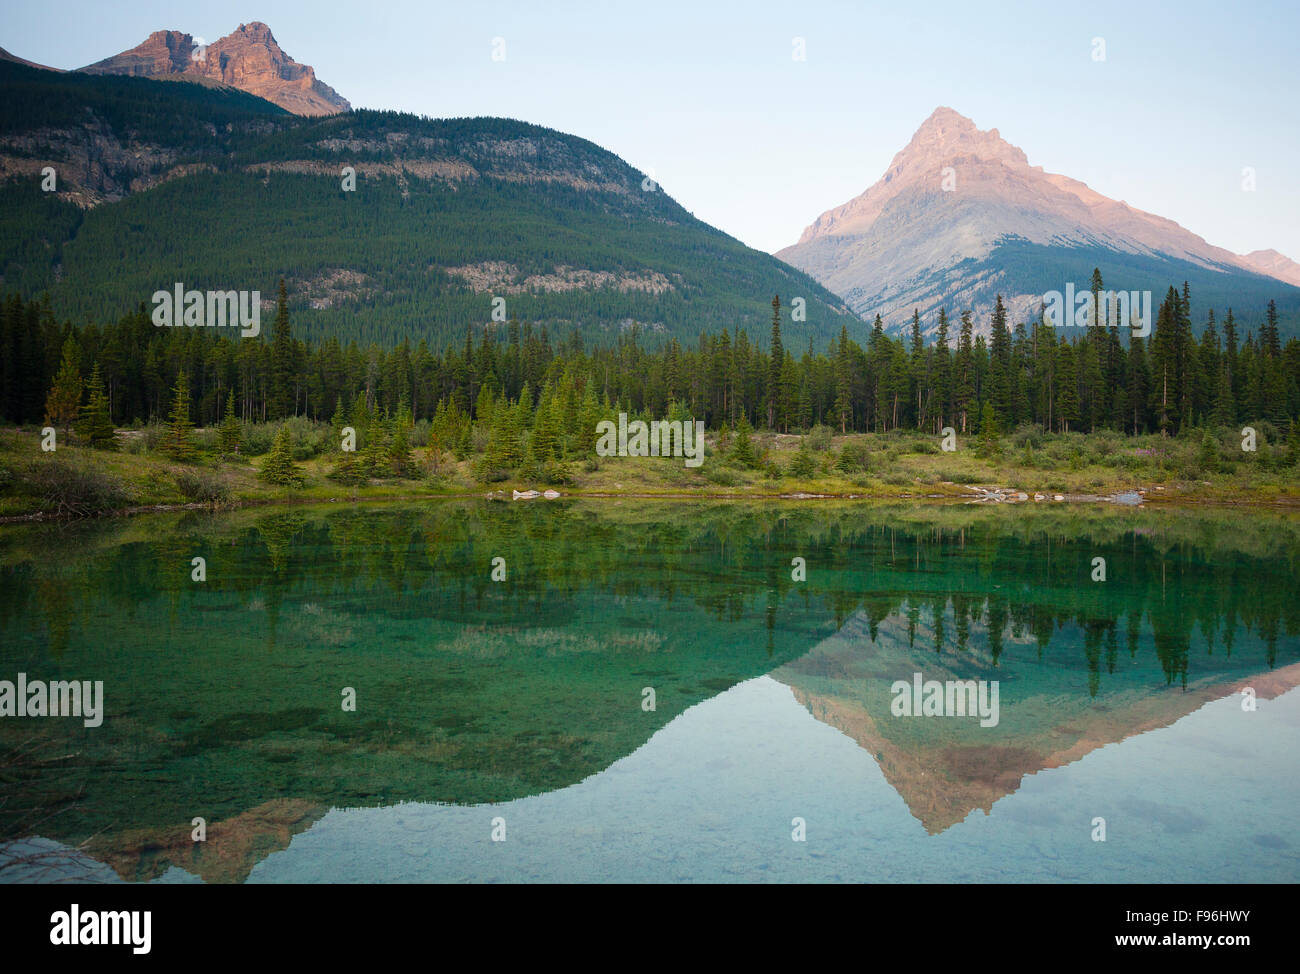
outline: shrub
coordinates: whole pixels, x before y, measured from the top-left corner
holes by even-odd
[[[705,479],[712,484],[729,487],[739,485],[740,479],[735,471],[716,465],[707,465],[700,468]]]
[[[178,490],[187,501],[216,505],[221,505],[230,499],[230,487],[227,481],[218,474],[198,468],[190,469],[178,468],[171,471]]]
[[[1012,444],[1018,448],[1031,448],[1037,450],[1043,446],[1045,438],[1045,431],[1041,425],[1034,423],[1023,423],[1016,428],[1011,437]]]
[[[806,445],[808,449],[814,452],[826,452],[832,446],[833,432],[831,428],[822,424],[818,424],[803,438],[801,446]]]
[[[1217,440],[1209,431],[1205,431],[1201,439],[1198,459],[1200,464],[1206,471],[1217,472],[1219,465],[1219,444]]]
[[[41,509],[59,516],[87,516],[107,512],[124,506],[130,499],[127,490],[120,480],[100,469],[84,463],[63,461],[50,457],[32,463],[30,481],[32,492],[40,498]]]
[[[817,467],[817,461],[812,451],[801,448],[792,457],[788,466],[788,474],[793,477],[802,478],[808,478],[815,475]]]
[[[865,472],[868,467],[868,450],[865,444],[859,441],[850,441],[843,446],[836,462],[836,469],[847,475]]]
[[[570,469],[567,464],[553,460],[547,460],[543,462],[531,464],[520,473],[525,480],[535,481],[550,486],[558,486],[571,485],[573,481]]]
[[[166,434],[166,430],[163,425],[155,420],[143,427],[142,431],[145,450],[150,453],[159,452]]]
[[[204,428],[193,431],[192,440],[200,452],[215,454],[220,453],[220,444],[218,431],[213,428]]]
[[[1107,458],[1117,453],[1121,448],[1122,440],[1119,434],[1111,430],[1103,430],[1091,434],[1090,445],[1095,455],[1100,458]]]
[[[269,424],[254,424],[250,423],[245,425],[240,448],[241,454],[249,457],[262,456],[270,450],[275,438],[275,427]]]

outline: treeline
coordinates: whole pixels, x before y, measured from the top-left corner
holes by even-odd
[[[976,334],[969,311],[954,322],[940,310],[933,343],[925,344],[920,317],[914,315],[909,338],[887,336],[878,315],[865,348],[849,338],[845,328],[826,350],[789,348],[782,342],[780,298],[773,298],[771,332],[764,348],[742,328],[704,335],[687,347],[675,339],[647,349],[635,329],[592,348],[577,328],[560,335],[524,321],[466,328],[463,342],[439,351],[405,340],[391,350],[328,338],[316,344],[295,337],[282,283],[275,318],[260,340],[227,337],[223,330],[154,327],[145,306],[107,326],[57,324],[47,303],[9,296],[0,310],[0,408],[8,423],[68,425],[88,391],[82,381],[98,372],[109,419],[116,425],[139,425],[173,410],[178,377],[184,376],[192,421],[215,426],[232,406],[242,421],[273,421],[295,416],[329,421],[358,407],[375,416],[403,414],[415,421],[434,418],[441,409],[479,420],[499,402],[537,401],[563,393],[565,414],[575,422],[585,400],[610,410],[655,417],[691,415],[713,429],[741,424],[793,433],[824,423],[841,432],[955,428],[962,434],[1035,422],[1053,431],[1115,430],[1137,434],[1266,420],[1282,430],[1300,414],[1300,340],[1281,343],[1272,302],[1257,330],[1243,333],[1230,308],[1220,323],[1211,308],[1199,339],[1194,335],[1190,291],[1169,288],[1148,338],[1121,339],[1120,330],[1094,324],[1073,337],[1040,321],[1009,326],[1000,296],[992,315],[990,340]]]

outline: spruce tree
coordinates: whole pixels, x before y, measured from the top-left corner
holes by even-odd
[[[295,386],[294,349],[291,326],[288,312],[286,287],[283,278],[279,282],[276,316],[273,327],[271,358],[271,382],[269,394],[270,419],[285,419],[293,413],[296,405]]]
[[[585,385],[579,415],[577,428],[574,432],[578,452],[584,456],[594,456],[598,436],[596,427],[604,416],[595,389],[595,382],[589,378]]]
[[[757,457],[753,448],[751,437],[752,429],[746,418],[742,415],[738,422],[730,451],[730,459],[737,464],[746,468],[752,468],[757,466]]]
[[[288,427],[282,425],[276,435],[271,449],[267,455],[259,472],[259,478],[268,483],[283,486],[301,486],[303,479],[299,473],[293,459],[291,439]]]
[[[781,387],[782,369],[784,362],[784,352],[781,339],[780,320],[780,300],[778,294],[773,297],[772,306],[773,311],[767,391],[768,428],[775,430],[780,419],[779,411],[781,402]]]
[[[166,431],[162,446],[163,452],[172,459],[181,462],[192,462],[197,456],[197,448],[194,441],[193,432],[194,425],[190,418],[190,400],[187,374],[182,370],[178,375],[173,391],[172,407],[166,426]]]
[[[218,430],[220,449],[223,455],[237,454],[242,437],[242,425],[235,411],[235,402],[233,388],[228,395],[224,415]]]
[[[46,423],[53,427],[69,430],[80,409],[82,392],[82,381],[79,369],[79,350],[75,338],[70,335],[63,345],[61,364],[46,399]]]
[[[549,386],[544,386],[539,403],[529,446],[530,458],[536,463],[541,464],[558,458],[560,442],[559,416],[554,394]]]
[[[415,463],[409,444],[409,431],[411,427],[410,415],[403,401],[391,424],[392,432],[388,447],[388,463],[395,476],[406,477],[414,471]]]
[[[977,442],[977,454],[986,458],[1000,453],[999,425],[991,402],[985,401],[982,408],[980,426]]]
[[[95,362],[88,386],[89,395],[88,402],[82,407],[77,426],[77,434],[93,448],[108,449],[116,449],[115,431],[109,412],[108,402],[103,383],[99,363]]]
[[[852,393],[849,341],[846,325],[842,325],[841,331],[835,354],[835,371],[836,389],[835,410],[840,422],[841,434],[847,434],[847,427],[852,415]]]

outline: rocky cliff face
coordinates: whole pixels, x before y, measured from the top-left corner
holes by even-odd
[[[229,85],[266,99],[295,114],[308,116],[329,115],[350,110],[351,105],[332,88],[317,79],[311,66],[298,63],[281,49],[267,24],[253,22],[204,47],[198,46],[191,34],[168,30],[156,31],[136,47],[81,69],[90,74],[113,74],[150,77],[174,77]]]

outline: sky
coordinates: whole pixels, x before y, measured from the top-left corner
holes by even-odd
[[[1031,164],[1081,180],[1106,195],[1173,220],[1215,244],[1239,253],[1271,247],[1300,262],[1300,184],[1293,168],[1300,155],[1300,61],[1292,50],[1300,30],[1300,2],[1059,3],[839,2],[503,2],[227,2],[66,0],[57,6],[28,3],[5,10],[0,45],[19,56],[54,67],[77,68],[134,46],[156,29],[176,29],[212,41],[253,20],[266,22],[285,51],[358,107],[396,109],[436,117],[491,115],[521,119],[588,138],[646,172],[693,214],[762,251],[788,246],[820,214],[872,186],[934,108],[948,105],[1025,150]],[[1253,171],[1254,190],[1243,189],[1247,168]],[[800,38],[806,59],[795,59]]]

